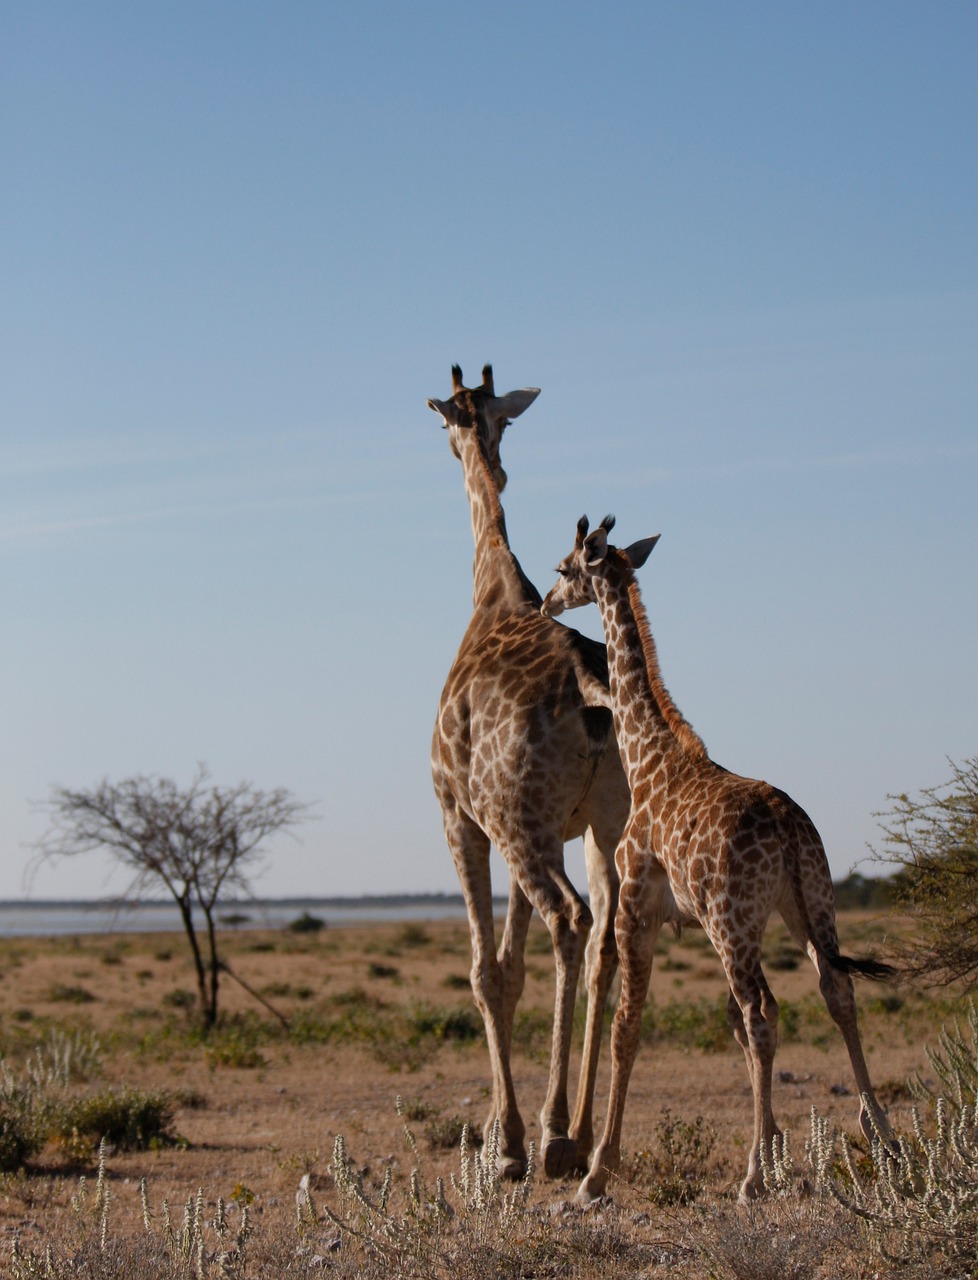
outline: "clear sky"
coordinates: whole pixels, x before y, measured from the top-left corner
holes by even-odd
[[[55,1],[0,9],[0,325],[0,635],[0,897],[18,897],[49,790],[149,772],[187,781],[204,761],[217,782],[289,787],[318,819],[274,846],[255,890],[270,896],[456,890],[427,765],[436,700],[471,611],[471,534],[460,471],[426,397],[447,397],[455,360],[473,382],[491,360],[499,391],[535,384],[543,393],[505,439],[508,532],[527,573],[545,590],[582,514],[617,513],[620,540],[663,535],[641,577],[669,691],[721,764],[788,789],[820,826],[837,876],[863,858],[889,794],[944,782],[951,759],[978,753],[978,484],[978,177],[978,7],[969,2],[563,3],[68,3]],[[97,856],[38,873],[33,897],[103,896],[125,883]],[[599,635],[595,611],[571,619]]]

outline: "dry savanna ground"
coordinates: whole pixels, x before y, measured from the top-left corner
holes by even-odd
[[[143,1232],[138,1184],[145,1178],[157,1223],[164,1197],[177,1216],[202,1187],[209,1214],[221,1196],[233,1214],[247,1204],[254,1237],[270,1232],[278,1264],[256,1246],[238,1274],[269,1276],[321,1268],[358,1276],[370,1249],[321,1218],[296,1254],[296,1191],[309,1173],[314,1205],[331,1199],[330,1163],[338,1134],[369,1192],[392,1169],[397,1201],[419,1161],[429,1184],[458,1170],[461,1123],[479,1130],[488,1107],[488,1062],[481,1025],[468,988],[469,948],[465,923],[443,922],[327,928],[317,933],[225,931],[221,946],[229,967],[264,1003],[226,974],[222,980],[223,1025],[206,1040],[194,1029],[192,972],[183,935],[122,935],[0,941],[0,1046],[8,1066],[18,1071],[54,1028],[98,1035],[98,1063],[76,1090],[125,1087],[165,1091],[174,1106],[169,1139],[135,1152],[108,1148],[105,1169],[111,1192],[111,1231],[122,1236]],[[793,1272],[782,1256],[785,1231],[800,1232],[799,1221],[745,1225],[734,1204],[751,1129],[751,1098],[743,1056],[726,1030],[723,974],[702,933],[661,941],[647,1014],[646,1038],[633,1076],[625,1127],[625,1177],[614,1186],[613,1202],[586,1216],[571,1206],[577,1182],[548,1183],[538,1174],[529,1197],[574,1245],[525,1269],[508,1254],[481,1272],[471,1258],[450,1268],[457,1275],[763,1275],[763,1264],[737,1271],[741,1247],[716,1237],[713,1260],[696,1250],[696,1231],[768,1232],[776,1275],[885,1275],[869,1254]],[[813,1106],[832,1123],[855,1135],[858,1104],[844,1047],[818,996],[814,971],[774,925],[765,948],[768,977],[781,1005],[781,1042],[776,1063],[775,1112],[802,1149]],[[0,1269],[15,1237],[31,1257],[77,1233],[79,1174],[91,1181],[96,1155],[79,1134],[48,1142],[21,1172],[0,1179]],[[862,1032],[871,1073],[898,1129],[909,1122],[908,1076],[929,1071],[924,1049],[960,1005],[891,986],[861,982],[858,988]],[[527,983],[515,1030],[514,1065],[529,1140],[535,1140],[547,1075],[554,978],[549,937],[537,926],[530,934]],[[846,912],[839,917],[844,950],[853,955],[873,950],[890,923]],[[585,1227],[621,1241],[618,1253],[588,1260]],[[598,1088],[596,1128],[603,1119],[609,1058],[606,1039]],[[411,1151],[394,1107],[398,1095],[418,1145]],[[798,1266],[804,1250],[795,1245],[786,1256]]]

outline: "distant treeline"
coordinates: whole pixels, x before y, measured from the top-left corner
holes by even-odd
[[[433,892],[427,893],[323,897],[249,898],[230,898],[221,902],[221,909],[253,909],[265,906],[307,908],[367,907],[390,908],[430,905],[435,906],[465,906],[462,894]],[[895,900],[898,877],[867,877],[854,871],[844,879],[834,882],[837,907],[841,909],[871,909],[888,907]],[[75,907],[82,909],[105,904],[106,899],[97,904],[89,900],[12,900],[0,901],[0,909],[6,907],[42,910],[46,907],[68,908]],[[173,903],[167,899],[143,898],[133,905],[145,907],[161,906],[170,907]],[[492,899],[497,908],[508,903],[506,895],[497,895]]]
[[[844,879],[834,883],[837,908],[841,910],[850,909],[882,909],[892,905],[896,897],[896,877],[869,877],[853,872]]]

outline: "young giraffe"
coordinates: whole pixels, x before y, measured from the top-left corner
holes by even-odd
[[[541,1150],[546,1174],[556,1177],[587,1166],[593,1140],[592,1107],[604,1009],[617,965],[613,930],[618,887],[614,855],[629,808],[629,792],[613,733],[605,647],[541,616],[541,598],[509,547],[500,495],[507,479],[498,455],[504,428],[536,399],[537,388],[495,396],[491,366],[485,366],[481,387],[464,388],[461,370],[454,365],[452,399],[427,402],[443,418],[452,451],[461,461],[475,539],[474,611],[442,693],[432,742],[432,771],[447,838],[467,905],[472,943],[472,989],[485,1023],[493,1080],[492,1120],[500,1120],[500,1167],[505,1176],[520,1177],[526,1168],[525,1128],[517,1106],[510,1063],[512,1025],[525,977],[524,948],[532,909],[536,907],[551,933],[556,963],[556,996],[549,1084],[541,1116]],[[583,955],[589,1008],[574,1118],[568,1112],[568,1075],[573,1009]],[[490,843],[501,853],[510,871],[509,909],[499,949],[496,954],[489,862]],[[591,909],[564,873],[563,843],[583,834]]]
[[[761,944],[771,911],[778,909],[796,943],[807,951],[818,972],[821,993],[845,1040],[861,1098],[860,1121],[865,1132],[890,1133],[886,1119],[873,1091],[858,1035],[851,972],[882,978],[892,972],[885,964],[840,956],[835,921],[833,887],[821,839],[808,816],[789,796],[766,783],[737,776],[710,761],[702,741],[680,714],[662,683],[655,646],[633,571],[643,565],[658,538],[649,538],[624,550],[609,545],[607,536],[615,521],[609,516],[589,535],[586,516],[579,521],[574,550],[558,567],[559,579],[542,604],[546,617],[596,601],[600,608],[607,642],[615,727],[632,793],[632,807],[617,857],[621,883],[616,932],[623,983],[612,1032],[612,1074],[606,1127],[578,1196],[585,1202],[601,1196],[620,1163],[620,1137],[627,1085],[637,1050],[641,1015],[648,989],[657,934],[663,923],[701,923],[721,959],[729,985],[728,1020],[746,1058],[754,1096],[754,1133],[741,1199],[764,1193],[762,1160],[770,1160],[777,1129],[770,1104],[778,1009],[761,968]]]

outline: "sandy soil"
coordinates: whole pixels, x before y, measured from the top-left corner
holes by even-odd
[[[101,1038],[104,1082],[170,1090],[178,1099],[175,1128],[186,1145],[111,1155],[109,1165],[118,1200],[136,1205],[139,1178],[148,1177],[152,1198],[181,1205],[202,1186],[210,1199],[253,1194],[261,1205],[291,1204],[302,1173],[325,1174],[337,1134],[344,1134],[349,1154],[364,1167],[408,1169],[412,1163],[393,1104],[399,1093],[424,1117],[414,1124],[430,1176],[457,1167],[455,1150],[429,1149],[427,1135],[436,1120],[459,1116],[480,1127],[488,1106],[488,1060],[482,1039],[420,1046],[295,1043],[269,1032],[258,1042],[253,1066],[227,1065],[186,1035],[187,1013],[173,1005],[173,992],[194,990],[188,948],[180,935],[117,935],[89,938],[0,942],[0,1026],[4,1051],[12,1061],[50,1025],[92,1027]],[[224,952],[232,970],[289,1018],[319,1016],[346,1000],[406,1013],[421,1003],[436,1008],[473,1010],[467,989],[468,933],[461,921],[430,924],[327,929],[316,936],[247,931],[224,934]],[[626,1151],[651,1147],[664,1110],[691,1122],[700,1115],[717,1134],[712,1187],[719,1196],[734,1191],[742,1174],[750,1135],[751,1099],[743,1057],[731,1038],[720,1050],[704,1052],[677,1034],[669,1042],[643,1047],[635,1070],[626,1119]],[[807,960],[790,969],[783,931],[769,935],[770,982],[781,1003],[796,1008],[796,1038],[781,1045],[776,1065],[775,1108],[779,1121],[804,1140],[811,1107],[853,1132],[858,1106],[841,1037],[817,1015],[817,986]],[[878,999],[889,991],[861,983],[859,993],[867,1055],[874,1078],[897,1117],[908,1104],[903,1084],[910,1072],[927,1069],[923,1043],[932,1041],[942,1012],[912,1000],[888,1013]],[[651,987],[656,1010],[725,995],[719,964],[699,933],[663,943]],[[30,1191],[8,1179],[0,1199],[0,1228],[8,1232],[31,1226],[45,1197],[60,1198],[78,1172],[50,1147],[35,1160]],[[548,1039],[543,1029],[513,1059],[529,1140],[538,1138],[537,1112],[546,1088]],[[527,985],[521,1009],[538,1012],[542,1027],[552,1006],[553,983],[549,939],[538,927],[531,933]],[[881,928],[854,914],[839,919],[845,950],[865,954]],[[270,1016],[241,986],[225,977],[221,994],[226,1013]],[[596,1130],[603,1119],[609,1057],[605,1043],[599,1082]],[[543,1184],[537,1194],[554,1199],[572,1196],[577,1183]]]

